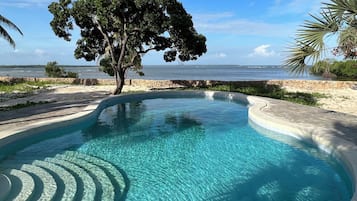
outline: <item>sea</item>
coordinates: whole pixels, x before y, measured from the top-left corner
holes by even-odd
[[[287,67],[276,65],[147,65],[143,67],[144,76],[140,76],[136,73],[129,70],[125,78],[129,79],[165,80],[221,80],[228,81],[261,80],[273,80],[271,79],[280,80],[294,79],[301,80],[319,80],[323,78],[309,74],[299,75],[291,74]],[[39,78],[46,77],[44,66],[0,66],[0,76],[23,77],[37,77]],[[64,66],[65,71],[77,72],[80,78],[89,78],[108,79],[113,78],[108,75],[100,71],[97,66]]]

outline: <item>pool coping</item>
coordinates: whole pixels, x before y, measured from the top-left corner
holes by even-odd
[[[238,93],[210,91],[175,91],[169,90],[167,91],[156,91],[115,96],[110,96],[100,100],[94,101],[78,113],[62,117],[52,118],[27,125],[23,127],[16,127],[4,131],[0,131],[0,147],[10,144],[16,141],[45,131],[50,129],[54,129],[76,123],[91,119],[96,119],[102,109],[120,101],[125,102],[129,100],[138,99],[168,97],[203,97],[211,99],[219,98],[220,99],[226,99],[234,101],[239,101],[249,105],[248,112],[249,119],[259,126],[285,135],[289,135],[301,140],[307,141],[317,146],[321,149],[339,158],[344,164],[351,178],[353,186],[353,194],[352,201],[357,201],[357,190],[356,186],[357,178],[357,147],[355,143],[347,141],[336,135],[333,129],[316,126],[310,123],[295,123],[288,119],[284,118],[269,110],[275,104],[284,104],[284,102],[277,102],[273,99],[246,95]],[[305,106],[301,106],[302,109],[309,110]]]
[[[250,120],[262,127],[282,134],[291,136],[300,140],[306,141],[311,144],[315,145],[324,151],[332,155],[342,161],[352,181],[353,189],[353,195],[350,201],[357,201],[357,190],[356,186],[357,178],[357,146],[352,142],[350,142],[335,135],[335,131],[325,128],[317,127],[307,123],[294,123],[288,120],[279,118],[272,114],[263,110],[271,106],[271,102],[267,99],[259,97],[248,96],[247,98],[251,105],[248,115]]]

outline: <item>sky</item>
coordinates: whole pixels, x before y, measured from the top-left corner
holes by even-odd
[[[187,12],[191,14],[196,30],[207,37],[207,53],[195,61],[191,61],[186,64],[209,65],[225,64],[230,65],[282,65],[287,53],[287,48],[293,41],[296,31],[303,22],[310,19],[309,13],[318,14],[322,1],[318,0],[195,0],[181,0]],[[74,33],[73,41],[69,42],[55,36],[49,24],[53,16],[48,10],[48,5],[54,0],[0,0],[0,13],[18,26],[24,34],[23,36],[14,31],[7,29],[16,43],[16,49],[12,48],[4,39],[0,38],[0,65],[44,65],[50,61],[56,61],[62,65],[95,65],[97,62],[88,62],[82,59],[76,60],[73,55],[77,40],[79,36],[78,31]],[[143,57],[143,65],[159,65],[166,64],[163,59],[163,52],[150,52]],[[179,64],[178,61],[171,64]]]

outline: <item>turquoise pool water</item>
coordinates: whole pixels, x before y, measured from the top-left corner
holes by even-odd
[[[249,201],[328,201],[348,201],[352,196],[351,185],[346,174],[336,160],[315,148],[288,137],[281,135],[282,141],[272,139],[257,132],[249,125],[247,105],[224,101],[195,98],[173,98],[169,99],[154,99],[138,101],[111,106],[102,111],[96,123],[86,128],[58,138],[43,141],[20,151],[10,158],[19,160],[31,156],[31,160],[53,156],[66,150],[70,150],[95,157],[109,162],[121,170],[127,179],[127,187],[126,200],[138,201],[147,200],[197,200],[228,201],[232,200]]]

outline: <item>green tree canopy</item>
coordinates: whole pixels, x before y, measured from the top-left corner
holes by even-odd
[[[197,33],[193,25],[192,18],[185,10],[182,4],[176,0],[79,0],[75,1],[67,0],[61,0],[50,4],[49,11],[53,14],[54,18],[50,23],[55,34],[60,37],[68,41],[71,41],[71,31],[75,26],[80,29],[81,37],[77,42],[77,47],[74,52],[76,58],[83,58],[89,61],[104,59],[108,59],[114,75],[116,79],[117,87],[113,94],[119,94],[124,86],[125,72],[129,69],[140,69],[142,56],[146,53],[153,50],[158,51],[165,51],[163,55],[163,59],[168,62],[174,61],[178,58],[182,61],[194,60],[206,52],[206,38],[202,35]]]
[[[310,60],[315,63],[323,58],[327,49],[325,43],[326,38],[337,33],[339,36],[338,47],[334,48],[334,53],[342,53],[347,58],[351,58],[353,52],[355,53],[357,46],[356,39],[355,30],[357,27],[357,0],[332,0],[328,3],[323,3],[320,16],[312,15],[311,14],[312,20],[306,20],[301,29],[297,31],[295,42],[288,51],[289,55],[285,64],[289,66],[291,71],[297,73],[302,73],[306,71],[307,67],[306,63]]]
[[[0,37],[4,38],[7,42],[9,42],[12,47],[15,48],[15,42],[10,35],[6,30],[4,27],[4,25],[11,29],[18,31],[22,36],[23,34],[19,28],[13,23],[8,19],[1,15],[0,16]]]

